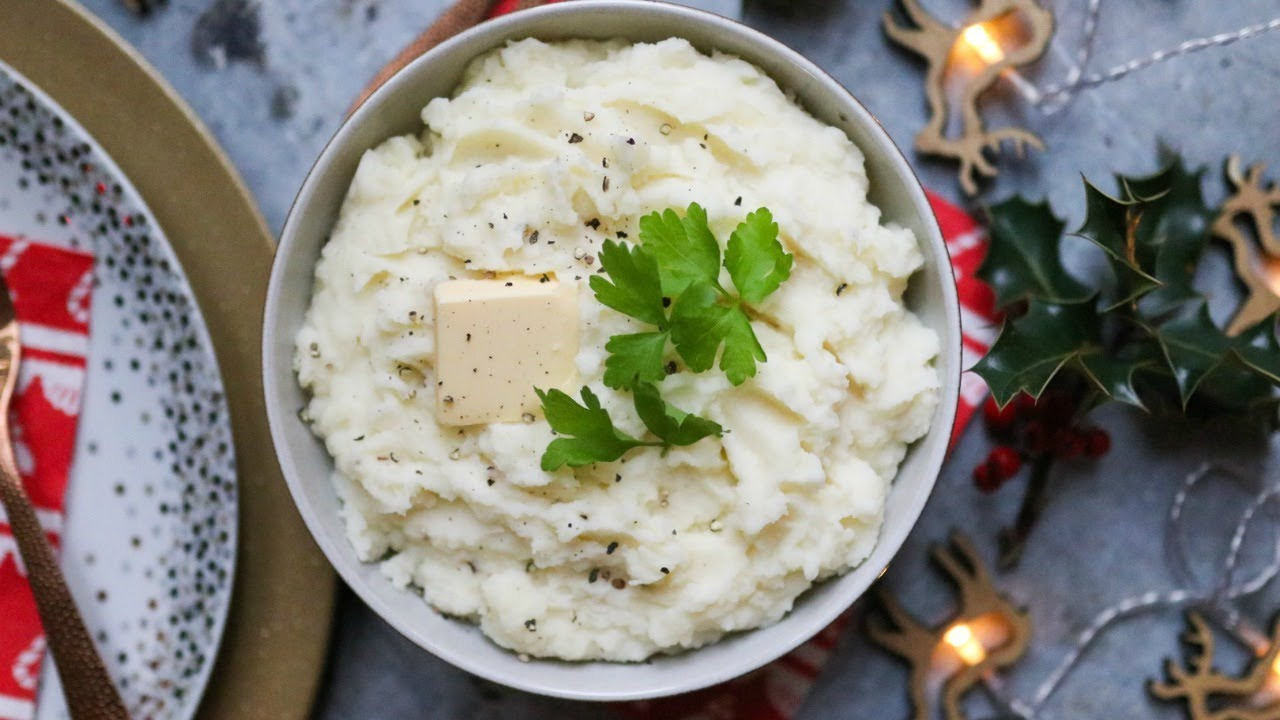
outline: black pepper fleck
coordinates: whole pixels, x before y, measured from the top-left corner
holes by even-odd
[[[842,283],[835,289],[835,295],[839,297],[848,286],[848,283]]]
[[[581,135],[575,132],[571,134],[568,140],[569,144],[576,144],[582,142],[583,138]]]
[[[618,547],[618,542],[614,541],[609,544],[606,549],[606,554],[610,555],[614,553]]]

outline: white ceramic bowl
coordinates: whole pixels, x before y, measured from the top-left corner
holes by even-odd
[[[857,599],[881,573],[913,527],[934,484],[948,444],[958,397],[961,355],[958,303],[948,254],[926,197],[902,154],[873,117],[837,82],[791,49],[747,27],[712,14],[646,0],[579,0],[506,16],[458,36],[412,62],[381,87],[344,123],[307,176],[285,225],[275,259],[265,311],[264,382],[272,436],[284,474],[301,513],[320,547],[353,590],[388,622],[425,649],[459,667],[499,683],[535,693],[596,701],[657,697],[695,690],[739,676],[779,657],[817,633]],[[392,136],[421,131],[420,109],[432,98],[451,94],[469,60],[514,38],[624,38],[634,41],[655,41],[675,36],[685,38],[704,51],[715,49],[735,54],[761,67],[816,117],[845,131],[866,155],[872,199],[886,218],[912,229],[922,245],[926,265],[912,280],[907,303],[941,337],[941,399],[928,434],[911,447],[889,495],[881,537],[869,560],[844,575],[821,584],[799,597],[792,612],[775,625],[733,635],[700,649],[636,664],[523,661],[485,638],[475,626],[440,616],[417,595],[393,587],[372,564],[360,563],[347,540],[330,476],[333,464],[323,445],[296,416],[306,401],[292,371],[293,342],[310,301],[314,269],[362,153]]]

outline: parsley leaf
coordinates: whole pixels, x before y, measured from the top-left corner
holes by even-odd
[[[650,382],[660,382],[666,375],[663,360],[669,333],[665,331],[612,336],[604,347],[610,354],[606,361],[603,381],[606,386],[616,389],[631,389],[637,381]]]
[[[689,446],[711,435],[720,436],[724,429],[718,424],[708,419],[682,411],[667,403],[660,397],[657,387],[651,383],[639,383],[633,388],[634,402],[637,413],[648,429],[663,440],[664,446]]]
[[[774,291],[789,278],[794,256],[786,252],[778,239],[779,229],[769,210],[762,208],[750,214],[733,232],[728,243],[724,263],[742,301],[757,304]]]
[[[602,408],[596,395],[586,386],[581,389],[582,405],[562,391],[536,389],[548,422],[554,432],[569,437],[559,437],[552,441],[541,458],[542,471],[551,472],[567,465],[574,468],[620,459],[626,452],[637,447],[662,447],[664,452],[674,446],[688,446],[710,436],[719,436],[724,432],[720,425],[708,419],[681,411],[662,400],[655,385],[648,382],[639,382],[632,391],[637,413],[646,426],[660,441],[639,440],[617,429],[607,411]]]
[[[546,418],[554,432],[570,437],[559,437],[552,441],[541,458],[541,468],[548,473],[563,466],[580,467],[596,463],[616,460],[632,448],[659,444],[639,440],[617,429],[614,425],[607,411],[602,408],[596,395],[586,386],[580,392],[585,405],[579,405],[572,397],[557,389],[546,391],[536,389]]]
[[[661,272],[662,291],[667,295],[673,297],[681,293],[690,283],[700,280],[717,287],[721,264],[720,247],[709,227],[705,210],[695,202],[687,208],[685,217],[681,218],[672,208],[661,213],[655,212],[641,218],[639,222],[640,241],[653,255]]]
[[[726,347],[720,359],[720,366],[732,384],[739,385],[756,374],[756,363],[768,360],[751,327],[749,318],[740,305],[727,306],[717,303],[718,293],[706,283],[696,283],[685,290],[677,300],[672,313],[672,339],[678,352],[692,371],[702,372],[714,367],[717,353],[722,344]]]
[[[645,323],[665,327],[667,319],[663,301],[663,295],[657,261],[644,249],[639,247],[628,248],[627,244],[606,240],[599,254],[601,265],[610,278],[599,275],[591,276],[589,283],[597,299],[604,305]]]
[[[608,276],[592,275],[590,285],[601,303],[633,318],[658,327],[659,331],[613,336],[604,347],[609,352],[603,381],[606,386],[616,389],[630,389],[637,380],[659,382],[665,377],[663,361],[668,334],[666,328],[668,323],[657,263],[649,252],[642,248],[606,240],[600,253],[601,266]]]

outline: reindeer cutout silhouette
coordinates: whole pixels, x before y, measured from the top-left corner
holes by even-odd
[[[867,633],[875,643],[906,660],[911,669],[909,688],[914,720],[928,720],[933,716],[929,690],[935,690],[940,654],[951,652],[943,640],[949,631],[960,623],[973,624],[985,621],[997,622],[1005,626],[1004,640],[996,647],[987,649],[982,660],[974,664],[962,664],[954,673],[942,679],[940,688],[942,705],[947,720],[965,720],[960,704],[963,697],[990,671],[1010,665],[1023,655],[1029,642],[1031,627],[1027,615],[999,595],[970,541],[962,535],[954,533],[948,546],[936,545],[931,549],[931,557],[958,589],[959,607],[955,617],[935,627],[928,627],[910,616],[896,600],[881,588],[876,591],[888,623],[868,619]]]
[[[1234,190],[1224,203],[1210,228],[1211,234],[1231,244],[1236,271],[1247,290],[1246,298],[1228,326],[1226,334],[1234,336],[1280,311],[1280,241],[1275,234],[1276,208],[1280,206],[1280,188],[1264,184],[1262,176],[1266,166],[1257,163],[1242,173],[1239,155],[1231,155],[1226,162],[1226,176]],[[1256,232],[1257,244],[1253,242],[1241,226],[1240,220],[1248,220]]]
[[[903,9],[915,27],[899,24],[890,12],[886,12],[883,20],[886,33],[895,41],[924,57],[928,64],[925,86],[931,118],[915,139],[915,146],[920,152],[954,158],[960,162],[959,179],[964,190],[969,196],[977,193],[976,176],[994,177],[998,172],[985,155],[987,150],[997,151],[1002,142],[1010,142],[1020,156],[1028,146],[1042,151],[1045,145],[1038,136],[1022,128],[1010,127],[988,131],[977,109],[978,98],[991,87],[1005,70],[1035,61],[1043,54],[1054,29],[1053,15],[1034,0],[981,0],[965,26],[1003,21],[1013,17],[1022,18],[1030,37],[1018,47],[1004,50],[1003,59],[987,65],[965,87],[958,104],[962,123],[960,137],[951,138],[946,136],[950,115],[944,84],[947,68],[957,41],[964,29],[951,27],[924,11],[917,0],[900,0]]]
[[[1215,638],[1201,614],[1190,612],[1186,615],[1188,628],[1182,639],[1192,650],[1185,667],[1179,666],[1171,658],[1166,664],[1167,682],[1153,681],[1149,686],[1150,694],[1159,700],[1184,702],[1191,720],[1280,720],[1280,694],[1259,703],[1258,694],[1267,683],[1280,648],[1280,617],[1273,626],[1270,645],[1266,653],[1257,659],[1242,677],[1234,677],[1223,674],[1214,668]]]

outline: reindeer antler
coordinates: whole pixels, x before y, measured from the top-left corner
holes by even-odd
[[[944,681],[939,700],[945,716],[950,720],[963,720],[960,701],[989,671],[1012,664],[1024,653],[1030,636],[1030,624],[1026,615],[999,596],[973,544],[963,535],[954,532],[948,544],[931,547],[931,558],[953,582],[958,592],[959,607],[955,616],[935,626],[927,626],[907,613],[898,601],[878,585],[877,592],[883,616],[868,616],[867,631],[872,641],[906,660],[911,666],[910,694],[914,720],[925,720],[931,717],[931,701],[926,695],[934,662],[945,653],[954,653],[945,643],[944,636],[956,623],[974,623],[978,626],[992,622],[994,614],[999,616],[1006,637],[996,648],[985,648],[986,657],[965,665]],[[952,654],[952,662],[959,662],[959,658]]]
[[[1182,638],[1190,651],[1184,668],[1170,658],[1165,665],[1166,681],[1153,681],[1147,686],[1151,695],[1160,700],[1184,702],[1191,720],[1280,720],[1280,701],[1275,700],[1260,706],[1253,703],[1265,683],[1280,650],[1280,616],[1273,625],[1269,650],[1254,662],[1249,671],[1240,677],[1224,675],[1214,667],[1215,651],[1215,638],[1207,623],[1198,612],[1187,612],[1187,629]]]
[[[925,86],[931,117],[916,138],[915,146],[921,152],[959,160],[959,180],[965,192],[972,195],[977,193],[976,177],[997,175],[997,168],[985,157],[988,150],[995,151],[1008,141],[1020,156],[1029,148],[1044,149],[1044,144],[1038,136],[1022,128],[1004,128],[988,131],[977,109],[978,98],[991,88],[1005,70],[1032,62],[1043,54],[1053,33],[1054,26],[1053,15],[1034,0],[978,0],[978,6],[965,22],[963,27],[999,20],[1015,15],[1022,19],[1029,31],[1029,40],[1020,47],[1008,50],[1003,58],[986,66],[966,87],[957,110],[962,119],[962,133],[958,138],[945,137],[950,113],[943,87],[946,71],[962,29],[949,26],[923,10],[917,0],[899,0],[903,10],[915,27],[910,27],[897,22],[890,12],[884,14],[884,28],[890,38],[925,58],[928,64]]]
[[[1265,166],[1259,162],[1242,173],[1240,156],[1232,154],[1226,162],[1225,174],[1234,191],[1225,201],[1210,227],[1211,235],[1230,243],[1236,272],[1246,287],[1247,295],[1226,330],[1228,335],[1234,336],[1280,311],[1280,299],[1273,284],[1274,278],[1280,271],[1280,242],[1275,233],[1276,208],[1280,206],[1280,188],[1265,183],[1262,176]],[[1252,241],[1241,225],[1242,220],[1256,232],[1257,242]]]

